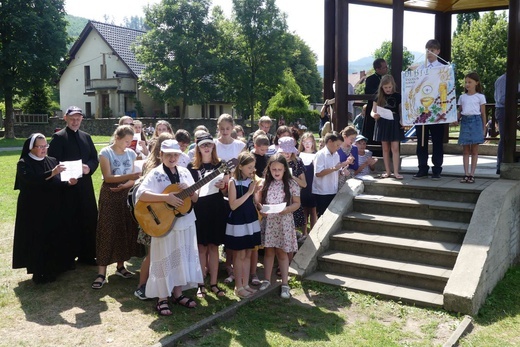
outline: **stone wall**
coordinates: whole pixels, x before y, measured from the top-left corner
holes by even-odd
[[[474,315],[476,315],[488,296],[520,254],[520,181],[500,179],[489,186],[480,194],[462,246],[455,265],[444,291],[444,309],[451,311]]]
[[[51,136],[56,129],[60,129],[66,125],[62,118],[53,117],[49,119],[49,124],[33,124],[15,125],[14,130],[16,138],[27,138],[31,133],[40,132],[47,136]],[[108,118],[104,119],[84,119],[82,122],[81,129],[92,135],[102,135],[111,136],[117,126],[118,120],[117,118]],[[217,119],[185,119],[182,128],[187,130],[192,134],[194,129],[199,125],[203,125],[207,127],[213,135],[216,134],[217,126]],[[155,125],[157,119],[149,118],[138,118],[143,124],[143,126],[147,126],[151,123]],[[165,119],[170,122],[175,130],[180,129],[180,120],[173,118]],[[250,129],[245,127],[243,119],[235,119],[235,123],[243,126],[246,133],[249,133]]]

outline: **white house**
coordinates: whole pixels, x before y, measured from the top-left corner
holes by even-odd
[[[89,21],[70,51],[66,67],[61,73],[59,84],[61,109],[65,110],[71,105],[82,107],[87,117],[119,117],[125,114],[140,117],[146,116],[151,117],[165,114],[171,117],[180,117],[180,105],[166,105],[159,101],[154,100],[139,88],[138,79],[145,66],[137,61],[130,47],[145,32],[141,31],[93,21]],[[225,103],[209,103],[204,105],[192,105],[187,107],[185,118],[216,118],[223,113],[233,114],[232,105]],[[138,100],[141,104],[145,114],[137,114],[136,104]]]

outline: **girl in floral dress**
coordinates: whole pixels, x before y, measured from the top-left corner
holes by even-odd
[[[293,214],[300,206],[300,189],[297,183],[292,179],[287,161],[282,154],[278,153],[270,157],[267,167],[264,184],[262,188],[257,194],[257,200],[261,203],[257,206],[260,211],[264,204],[272,205],[274,204],[287,203],[282,211],[278,213],[268,214],[262,213],[261,229],[262,243],[265,249],[264,258],[265,278],[259,290],[266,290],[270,285],[275,254],[277,258],[282,278],[281,297],[287,299],[291,296],[288,281],[289,258],[287,253],[297,251],[297,244],[296,235],[294,231],[294,221]]]

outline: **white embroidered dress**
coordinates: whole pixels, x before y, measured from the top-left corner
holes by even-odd
[[[162,298],[171,296],[174,286],[182,286],[183,290],[197,287],[197,283],[203,283],[203,278],[199,260],[197,242],[195,222],[196,218],[193,210],[184,216],[176,218],[169,232],[160,237],[152,237],[150,248],[150,271],[148,280],[146,284],[146,296],[151,298],[156,297]],[[148,191],[161,194],[171,183],[162,164],[148,173],[141,184],[136,195],[138,200],[144,191]],[[189,171],[185,168],[177,166],[180,183],[185,183],[189,186],[195,183]]]

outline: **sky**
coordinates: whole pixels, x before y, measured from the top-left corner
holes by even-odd
[[[391,33],[392,25],[391,10],[374,7],[355,5],[349,5],[349,61],[354,61],[364,57],[369,57],[379,47],[383,41],[391,41]],[[318,57],[317,65],[323,65],[324,35],[324,0],[275,0],[280,10],[286,13],[289,30],[302,38]],[[103,22],[105,13],[112,19],[116,25],[122,24],[124,17],[139,16],[144,16],[143,7],[149,4],[159,3],[159,0],[65,0],[65,9],[68,14]],[[410,52],[422,52],[427,41],[433,37],[434,29],[434,16],[430,14],[423,14],[405,11],[404,26],[404,45]],[[222,7],[226,15],[230,18],[232,10],[232,0],[212,0],[213,5],[218,5]]]

